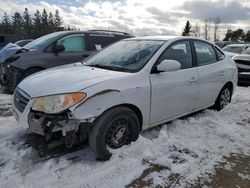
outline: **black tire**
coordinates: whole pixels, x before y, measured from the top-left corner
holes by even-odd
[[[20,77],[18,81],[19,84],[23,79],[24,79],[29,76],[35,73],[39,72],[43,70],[42,68],[31,68],[27,70],[20,76]]]
[[[214,106],[212,107],[216,110],[219,111],[225,107],[225,106],[231,102],[232,92],[232,88],[229,86],[227,85],[223,87],[219,94],[217,98]]]
[[[91,148],[96,154],[98,160],[108,160],[112,155],[108,148],[117,149],[125,145],[129,144],[133,141],[137,140],[140,130],[140,124],[137,116],[131,109],[124,107],[116,107],[105,112],[97,119],[94,126],[91,131],[89,135],[89,144]]]

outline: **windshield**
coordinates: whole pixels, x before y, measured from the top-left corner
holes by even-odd
[[[137,72],[143,68],[149,60],[154,54],[161,46],[164,42],[162,41],[156,41],[146,40],[142,41],[136,40],[127,40],[129,41],[124,40],[126,41],[121,41],[114,44],[104,49],[91,57],[85,61],[85,65],[90,66],[102,68],[112,70],[128,72]]]
[[[223,51],[231,52],[235,53],[239,53],[243,50],[243,46],[228,46],[224,48],[223,47]]]
[[[52,33],[41,37],[31,42],[24,46],[24,48],[29,49],[39,49],[44,47],[54,40],[54,38],[62,34],[60,33],[56,32],[58,33]]]
[[[250,55],[250,48],[249,47],[244,51],[241,53],[244,54]]]

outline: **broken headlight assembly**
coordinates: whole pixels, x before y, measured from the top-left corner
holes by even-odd
[[[76,93],[72,93],[55,95],[40,97],[36,99],[32,106],[32,110],[46,113],[51,114],[55,114],[63,111],[78,103],[86,98],[87,94],[82,92],[78,92]]]

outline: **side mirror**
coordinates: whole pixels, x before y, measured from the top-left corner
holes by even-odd
[[[62,45],[55,45],[54,48],[54,52],[61,52],[65,51],[65,47]]]
[[[160,72],[168,72],[177,71],[181,69],[181,65],[178,61],[174,60],[164,60],[158,65],[157,66],[157,71]]]

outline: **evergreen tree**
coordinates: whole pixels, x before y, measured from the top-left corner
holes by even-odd
[[[7,33],[12,34],[12,31],[11,22],[7,13],[5,11],[2,19],[2,21],[0,31],[1,33],[5,34]]]
[[[49,32],[53,32],[55,29],[55,27],[53,15],[50,11],[48,19],[48,24]]]
[[[236,41],[243,41],[245,37],[245,33],[244,33],[243,29],[240,28],[238,29],[233,32],[231,40]]]
[[[23,25],[24,33],[26,36],[30,36],[32,32],[32,19],[30,14],[29,13],[28,9],[26,7],[25,10],[23,14]]]
[[[248,30],[247,35],[246,33],[245,40],[243,41],[247,42],[250,42],[250,30]]]
[[[42,14],[41,14],[38,9],[32,17],[26,7],[22,15],[18,12],[15,12],[14,14],[10,16],[6,13],[5,12],[3,16],[0,23],[0,33],[5,34],[15,34],[23,36],[26,38],[37,38],[49,33],[58,31],[69,30],[73,30],[76,28],[68,26],[63,26],[63,22],[62,18],[61,18],[58,10],[56,10],[55,14],[51,13],[47,13],[46,9],[43,9]]]
[[[14,34],[22,34],[23,30],[23,19],[20,13],[19,12],[15,12],[13,16],[12,17],[12,27]]]
[[[64,30],[63,26],[62,28],[63,23],[62,19],[59,14],[59,12],[60,11],[56,10],[54,18],[54,22],[55,30],[58,31]]]
[[[230,29],[228,29],[226,34],[225,35],[225,39],[224,37],[223,41],[230,41],[232,37],[232,30]]]
[[[234,31],[233,31],[229,29],[228,29],[224,39],[224,41],[245,41],[246,39],[246,35],[244,31],[242,31],[244,30],[240,28],[238,29]]]
[[[183,31],[182,36],[190,36],[191,30],[192,26],[191,28],[191,25],[189,21],[187,21],[185,27]]]
[[[42,29],[41,30],[43,35],[47,34],[49,30],[48,27],[48,15],[46,10],[44,8],[43,11],[41,18],[41,23]]]
[[[41,27],[41,15],[38,9],[34,15],[33,22],[34,33],[33,37],[36,38],[42,36]]]

